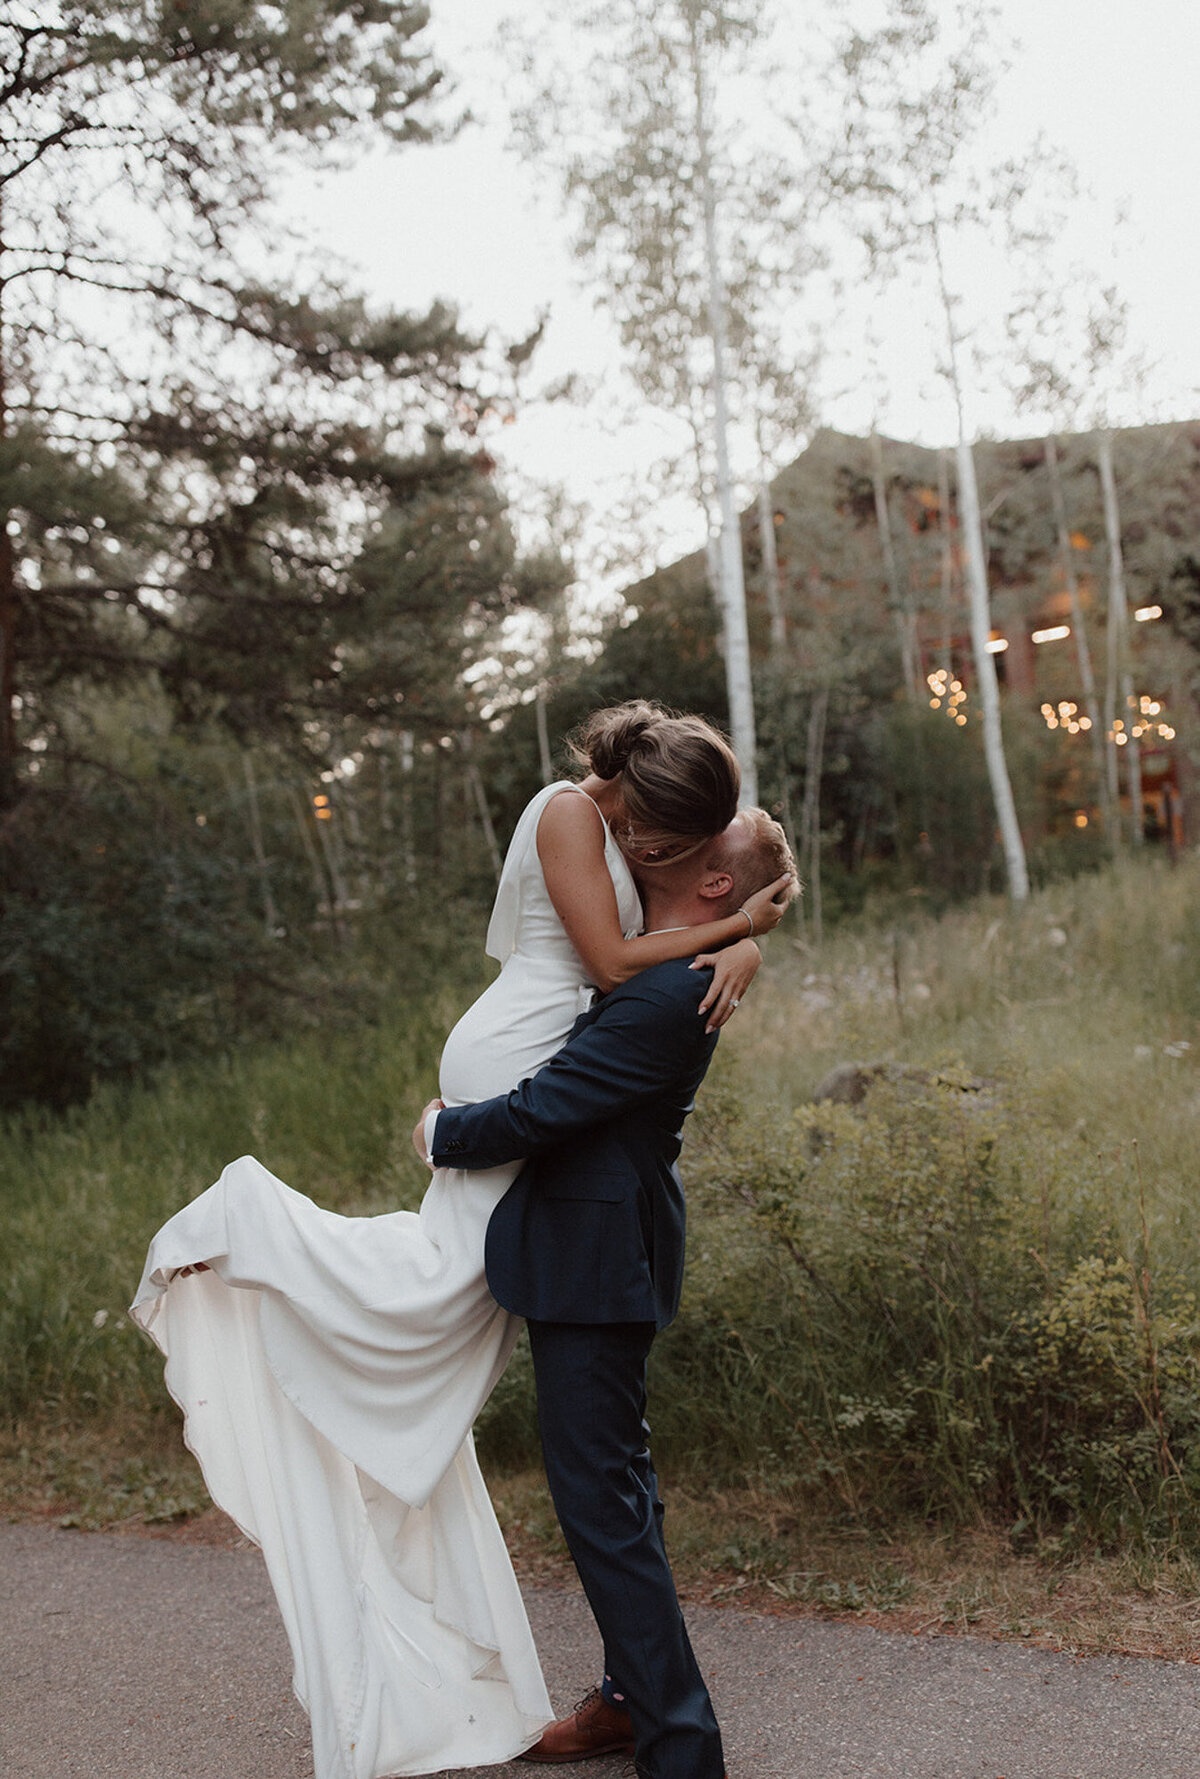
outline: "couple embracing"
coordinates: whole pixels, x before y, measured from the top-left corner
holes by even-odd
[[[637,703],[595,714],[576,743],[582,779],[547,786],[525,810],[509,846],[486,943],[501,973],[453,1029],[442,1056],[439,1097],[419,1119],[413,1141],[435,1170],[419,1211],[351,1219],[323,1211],[245,1156],[155,1236],[133,1313],[167,1354],[167,1377],[212,1496],[262,1548],[292,1647],[296,1692],[311,1714],[317,1779],[376,1779],[507,1760],[568,1761],[611,1750],[632,1751],[643,1779],[723,1779],[720,1734],[683,1625],[662,1540],[660,1503],[644,1433],[645,1361],[654,1335],[679,1305],[685,1210],[676,1163],[683,1123],[718,1037],[761,961],[750,937],[774,927],[796,886],[783,831],[761,811],[737,811],[738,764],[722,737],[705,722]],[[511,1354],[524,1317],[529,1329],[545,1462],[556,1509],[604,1641],[604,1686],[574,1717],[547,1727],[551,1712],[522,1602],[474,1454],[470,1427]]]

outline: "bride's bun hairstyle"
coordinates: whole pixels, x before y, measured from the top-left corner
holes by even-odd
[[[577,765],[605,780],[618,779],[626,821],[617,825],[617,838],[627,846],[650,851],[685,842],[696,845],[724,829],[737,812],[741,770],[727,739],[711,724],[699,716],[677,713],[644,700],[636,700],[594,712],[568,742]]]

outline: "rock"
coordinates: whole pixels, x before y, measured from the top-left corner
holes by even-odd
[[[880,1080],[915,1086],[941,1085],[964,1093],[982,1094],[995,1085],[994,1081],[978,1077],[952,1077],[914,1065],[885,1060],[873,1062],[849,1062],[838,1065],[825,1076],[813,1094],[813,1103],[860,1105],[873,1084]]]

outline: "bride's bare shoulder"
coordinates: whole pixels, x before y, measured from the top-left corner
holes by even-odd
[[[537,830],[537,845],[539,854],[544,860],[548,850],[573,852],[583,857],[601,856],[604,850],[605,823],[600,811],[588,795],[564,786],[562,790],[548,800],[539,818]]]

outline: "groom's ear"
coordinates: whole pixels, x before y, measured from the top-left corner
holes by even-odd
[[[711,870],[707,872],[697,889],[698,895],[707,900],[720,900],[728,897],[733,889],[734,883],[732,875],[726,871]]]

